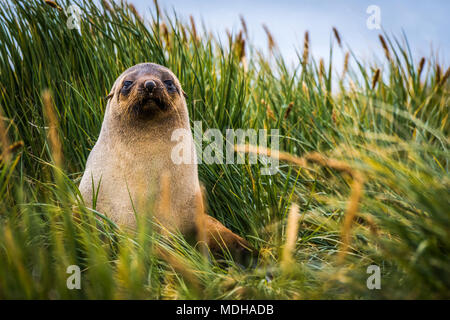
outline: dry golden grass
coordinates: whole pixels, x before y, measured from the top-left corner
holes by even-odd
[[[309,168],[308,162],[314,163],[324,167],[327,167],[350,175],[353,179],[351,186],[351,193],[349,197],[341,231],[341,247],[339,257],[339,261],[342,262],[348,250],[351,240],[351,231],[352,223],[358,211],[358,206],[362,196],[364,183],[363,174],[346,163],[340,160],[327,158],[319,153],[315,152],[308,154],[303,157],[298,157],[287,153],[256,146],[246,145],[237,145],[234,151],[248,153],[253,153],[270,157],[283,161],[287,161],[304,168]]]
[[[61,140],[59,134],[59,125],[58,116],[56,111],[54,107],[53,100],[52,96],[49,90],[43,90],[42,97],[44,109],[43,111],[46,121],[48,128],[48,135],[52,157],[55,164],[58,168],[63,167],[63,154]]]
[[[298,235],[299,219],[300,217],[299,212],[299,208],[297,204],[293,203],[291,206],[287,220],[286,229],[286,240],[283,249],[281,262],[282,268],[285,272],[289,272],[294,264],[293,263],[293,258],[292,256],[295,249],[295,246]]]

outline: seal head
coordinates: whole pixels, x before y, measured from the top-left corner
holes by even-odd
[[[144,120],[152,119],[164,112],[178,112],[177,108],[180,104],[178,100],[183,98],[184,93],[178,80],[174,74],[168,69],[162,66],[152,63],[141,63],[128,69],[119,76],[107,98],[115,101],[112,105],[116,109],[110,111],[119,116],[126,116],[130,118],[134,121],[139,119]]]

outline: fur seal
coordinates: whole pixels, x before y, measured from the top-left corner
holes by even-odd
[[[177,77],[168,68],[152,63],[140,63],[126,70],[116,80],[108,97],[108,101],[99,137],[88,158],[79,189],[86,204],[105,214],[120,226],[136,228],[136,213],[141,214],[143,203],[153,202],[157,203],[161,192],[162,175],[166,172],[169,188],[162,191],[169,194],[163,195],[167,202],[165,214],[158,210],[153,210],[153,217],[163,226],[171,230],[178,230],[185,236],[197,235],[199,231],[206,235],[206,241],[212,252],[219,256],[224,242],[234,256],[241,257],[251,250],[247,241],[232,232],[211,216],[205,214],[205,221],[202,225],[205,230],[197,230],[196,218],[200,210],[198,197],[201,193],[196,160],[191,164],[175,164],[171,159],[171,151],[177,142],[171,141],[172,131],[183,127],[189,132],[188,145],[195,158],[195,147],[190,128],[188,111],[184,92]]]

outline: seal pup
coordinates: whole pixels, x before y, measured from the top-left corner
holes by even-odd
[[[200,225],[203,230],[198,230],[197,214],[203,210],[197,196],[201,193],[196,158],[189,164],[175,164],[171,158],[171,151],[177,142],[170,139],[175,129],[187,129],[188,135],[187,143],[192,155],[196,157],[195,147],[190,128],[188,111],[184,92],[177,77],[168,68],[152,63],[140,63],[126,70],[117,79],[107,97],[108,101],[99,137],[88,158],[79,189],[86,204],[105,214],[120,226],[136,228],[136,213],[140,214],[148,210],[148,203],[155,203],[152,212],[153,216],[161,226],[170,230],[177,230],[187,237],[195,236],[200,232],[205,235],[205,240],[214,255],[221,256],[222,247],[226,246],[235,258],[240,259],[252,250],[248,243],[211,216],[204,214],[204,221]],[[161,190],[162,179],[168,179],[168,188]],[[160,201],[165,201],[164,210],[158,210]]]

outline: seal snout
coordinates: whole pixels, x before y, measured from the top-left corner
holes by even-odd
[[[170,99],[167,95],[165,91],[163,83],[159,79],[152,77],[143,77],[137,80],[138,84],[137,95],[138,103],[135,104],[134,110],[142,114],[153,114],[156,110],[164,111],[168,109],[168,105],[170,105]],[[157,106],[157,109],[153,108]]]
[[[153,91],[156,86],[155,82],[152,80],[148,80],[144,82],[144,88],[148,91],[146,92],[152,93]]]

